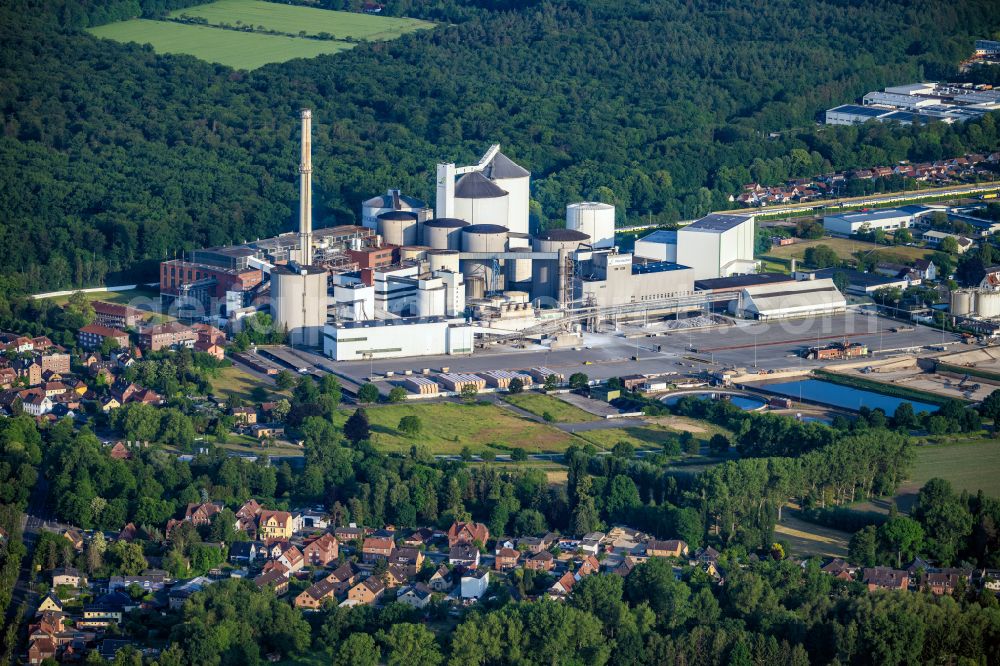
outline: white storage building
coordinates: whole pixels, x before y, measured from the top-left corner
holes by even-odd
[[[723,277],[756,272],[756,263],[754,259],[754,216],[712,213],[677,231],[677,262],[693,269],[694,280]]]
[[[677,262],[677,231],[667,230],[658,230],[640,239],[636,240],[634,248],[634,256],[660,261]]]
[[[792,283],[768,284],[744,288],[734,305],[735,315],[764,321],[812,316],[822,316],[846,311],[846,300],[830,278],[823,278]]]
[[[437,317],[416,319],[399,319],[329,324],[324,328],[324,354],[335,361],[345,361],[439,355],[471,354],[473,350],[473,328],[462,321]]]
[[[851,235],[865,229],[870,230],[881,229],[885,231],[892,231],[913,226],[916,220],[924,215],[931,213],[934,210],[920,206],[908,206],[899,208],[870,211],[842,213],[824,216],[824,229],[830,234]]]

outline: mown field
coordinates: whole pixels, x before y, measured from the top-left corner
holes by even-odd
[[[465,446],[475,453],[489,450],[497,454],[517,448],[533,453],[556,453],[564,451],[571,443],[579,440],[553,427],[517,416],[499,406],[488,404],[463,405],[454,403],[427,403],[373,406],[366,409],[372,428],[372,441],[378,449],[389,452],[408,452],[413,445],[426,446],[432,454],[459,454]],[[421,419],[422,427],[420,434],[410,436],[400,433],[398,427],[401,417],[414,414]],[[334,420],[341,427],[352,412],[343,409]]]
[[[967,491],[974,494],[980,489],[989,495],[1000,497],[1000,441],[991,439],[976,439],[972,440],[960,440],[950,444],[921,446],[916,448],[916,463],[903,489],[915,492],[929,480],[935,477],[941,477],[951,482],[956,492]]]
[[[662,426],[655,425],[647,426],[603,429],[577,432],[576,435],[602,449],[610,449],[620,442],[625,442],[638,449],[644,450],[661,448],[665,442],[677,439],[678,433]]]
[[[133,42],[150,45],[157,53],[181,54],[190,55],[200,59],[238,69],[252,70],[267,64],[340,52],[354,46],[350,43],[225,30],[208,26],[179,24],[174,22],[139,19],[133,19],[92,28],[90,32],[95,36],[121,42]]]
[[[170,14],[170,19],[185,16],[203,19],[211,26],[226,24],[232,26],[248,26],[295,35],[303,34],[310,36],[326,33],[338,40],[350,39],[371,41],[393,39],[409,32],[430,28],[432,24],[421,20],[395,17],[384,17],[353,12],[336,11],[280,4],[258,0],[219,0],[207,4],[181,9]]]
[[[577,423],[599,420],[596,416],[587,412],[556,397],[540,393],[522,393],[518,394],[507,394],[502,397],[504,401],[542,418],[548,412],[554,422],[565,423]]]
[[[764,254],[768,257],[773,257],[786,260],[794,258],[800,261],[804,258],[806,249],[822,244],[831,247],[841,259],[851,259],[853,253],[860,251],[865,252],[876,250],[883,261],[898,263],[910,263],[931,254],[930,250],[914,247],[881,245],[852,239],[825,237],[820,239],[801,241],[791,245],[771,248]]]

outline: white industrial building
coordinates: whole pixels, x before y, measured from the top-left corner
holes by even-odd
[[[438,164],[435,208],[436,218],[455,218],[477,225],[485,224],[502,226],[512,233],[527,238],[528,230],[530,191],[530,172],[516,164],[499,151],[500,145],[493,145],[477,165],[457,167],[452,163]]]
[[[755,238],[754,215],[733,215],[712,213],[680,229],[677,233],[677,258],[693,269],[694,279],[708,279],[756,272],[757,265],[754,259],[754,244]]]
[[[913,226],[920,217],[930,214],[934,210],[921,206],[906,206],[899,208],[860,212],[850,212],[824,216],[824,228],[828,233],[848,236],[863,231],[871,231],[877,229],[892,231]]]
[[[660,261],[677,262],[677,231],[669,230],[658,230],[636,241],[634,247],[634,256]]]
[[[333,275],[331,281],[334,287],[334,304],[338,318],[350,321],[396,317],[410,317],[461,316],[465,309],[465,286],[463,274],[447,270],[424,271],[420,262],[409,262],[404,264],[372,269],[370,273],[372,284],[367,286],[360,272]]]
[[[844,104],[825,111],[825,124],[840,125],[860,124],[873,120],[881,122],[892,121],[907,124],[937,121],[948,123],[960,122],[981,117],[987,113],[1000,109],[1000,91],[970,84],[928,83],[915,83],[886,88],[882,91],[869,92],[862,99],[862,104]]]
[[[362,226],[375,230],[378,228],[378,216],[390,212],[405,212],[412,213],[417,216],[418,221],[422,222],[432,217],[432,211],[423,200],[401,194],[398,189],[389,189],[387,194],[370,198],[363,202],[361,216]]]
[[[323,349],[326,356],[336,361],[345,361],[423,356],[471,354],[473,350],[473,327],[460,320],[452,320],[440,317],[414,319],[397,319],[327,324],[323,332]]]
[[[645,302],[660,301],[693,293],[694,276],[691,268],[670,262],[637,262],[631,254],[619,254],[613,251],[594,252],[590,259],[583,263],[576,300],[585,306],[608,307]]]
[[[826,278],[790,283],[758,285],[742,289],[739,297],[734,305],[734,314],[741,317],[763,321],[835,314],[846,310],[846,300],[830,278]]]

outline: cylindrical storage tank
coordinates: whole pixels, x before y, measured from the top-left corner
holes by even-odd
[[[438,270],[446,270],[456,273],[460,272],[460,253],[455,250],[428,250],[426,254],[426,259],[429,264],[429,270],[433,271]]]
[[[979,318],[994,318],[1000,316],[1000,292],[984,291],[978,291],[975,296],[975,312]]]
[[[429,248],[422,246],[409,246],[400,248],[400,261],[420,261],[424,259]]]
[[[532,299],[543,299],[554,305],[558,301],[559,289],[559,260],[534,260],[532,270]],[[577,230],[563,229],[550,229],[536,236],[533,243],[535,252],[557,253],[562,250],[571,251],[576,250],[580,245],[589,243],[590,239],[589,235]]]
[[[467,221],[455,218],[436,218],[425,222],[422,226],[422,244],[436,250],[460,250],[462,246],[462,229],[470,225]]]
[[[973,292],[967,290],[957,290],[950,293],[950,305],[949,310],[952,315],[961,316],[966,316],[971,315],[974,311]]]
[[[424,221],[431,218],[431,209],[427,207],[426,203],[418,199],[401,194],[399,190],[389,189],[386,195],[378,196],[364,201],[362,205],[362,226],[375,230],[378,228],[377,219],[380,214],[391,211],[401,211],[412,212],[418,215],[418,221]]]
[[[418,217],[416,213],[404,211],[389,211],[378,216],[378,231],[386,245],[408,246],[417,245],[419,241],[418,234]]]
[[[466,276],[465,280],[466,294],[466,300],[467,302],[474,299],[483,299],[485,296],[485,287],[486,283],[484,278],[479,276]]]
[[[454,211],[455,217],[466,221],[473,225],[498,225],[506,228],[508,223],[509,196],[507,192],[478,172],[472,172],[462,176],[455,184]]]
[[[463,251],[479,253],[498,253],[506,251],[507,237],[507,230],[504,226],[489,224],[477,224],[463,228]],[[490,259],[467,259],[462,261],[461,266],[462,273],[467,276],[478,276],[484,279],[486,292],[504,289],[503,272],[494,273],[494,261]]]
[[[434,290],[424,289],[417,289],[416,296],[416,316],[421,317],[441,316],[444,315],[444,299],[434,297],[438,292]]]
[[[507,288],[517,290],[530,291],[532,275],[532,263],[531,259],[527,259],[508,260],[505,265],[507,276]],[[510,252],[515,252],[527,254],[531,252],[530,248],[509,249]]]
[[[579,231],[588,235],[594,248],[608,248],[614,246],[615,211],[614,206],[608,204],[596,202],[581,202],[567,205],[566,225],[567,229]]]
[[[529,230],[530,172],[512,161],[502,153],[498,152],[483,171],[484,175],[500,188],[508,193],[508,227],[512,232],[528,234]]]
[[[328,277],[325,270],[310,266],[288,265],[290,266],[277,266],[271,270],[271,312],[275,326],[280,330],[287,331],[289,343],[294,345],[317,346],[322,345],[322,331],[327,319],[328,297]]]

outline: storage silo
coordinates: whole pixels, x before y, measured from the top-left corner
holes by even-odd
[[[462,241],[462,228],[469,226],[468,222],[455,218],[437,218],[425,222],[422,226],[422,243],[426,246],[438,250],[460,250]]]
[[[418,217],[416,213],[407,211],[389,211],[378,215],[378,232],[382,237],[385,244],[400,246],[411,246],[419,243],[418,230]]]
[[[455,184],[454,209],[454,217],[467,221],[472,225],[499,225],[506,229],[508,224],[509,198],[508,192],[491,181],[479,172],[471,172],[462,176]]]
[[[952,315],[959,316],[970,316],[974,311],[974,293],[970,290],[956,290],[951,292],[950,297],[950,304],[949,311]]]
[[[588,235],[594,248],[609,248],[614,246],[615,212],[614,206],[608,204],[596,202],[581,202],[567,205],[566,213],[566,229],[579,231]]]
[[[503,226],[492,224],[477,224],[464,227],[462,231],[463,252],[493,254],[506,251],[507,239],[507,229]],[[502,269],[502,262],[492,258],[463,259],[461,263],[461,271],[467,278],[473,276],[483,277],[485,284],[485,291],[503,290],[503,270],[495,270],[495,267]]]
[[[1000,317],[1000,292],[988,291],[979,290],[975,295],[975,311],[978,317],[985,318],[993,318]]]
[[[532,278],[532,261],[529,257],[524,259],[506,260],[506,275],[507,281],[506,286],[508,290],[513,290],[530,291]],[[531,252],[531,248],[511,248],[509,252],[523,253],[527,255]]]
[[[456,250],[441,250],[433,249],[427,251],[426,256],[429,266],[429,270],[446,270],[456,273],[460,272],[460,252]]]
[[[420,261],[426,258],[427,251],[431,248],[423,246],[407,246],[400,248],[400,261]]]
[[[534,299],[550,299],[554,301],[558,301],[561,270],[557,259],[551,260],[536,260],[532,262],[532,295]],[[536,236],[533,243],[535,252],[558,253],[563,250],[571,252],[576,250],[583,244],[589,244],[590,236],[578,230],[564,229],[550,229]]]
[[[467,276],[465,278],[466,298],[466,302],[478,299],[483,299],[485,296],[486,286],[486,282],[484,278],[480,276]]]
[[[501,152],[497,152],[489,163],[484,169],[483,174],[500,188],[508,193],[507,227],[511,232],[529,234],[530,172],[513,162]]]
[[[378,216],[383,213],[393,211],[412,212],[417,215],[418,221],[422,222],[432,217],[432,210],[421,200],[401,194],[398,189],[389,189],[386,194],[368,199],[363,202],[361,214],[362,218],[361,225],[377,231],[378,227]]]
[[[275,326],[288,334],[288,342],[293,345],[318,346],[322,343],[322,333],[327,317],[328,298],[327,273],[324,269],[292,263],[286,266],[275,266],[270,272],[271,286],[271,312]]]

